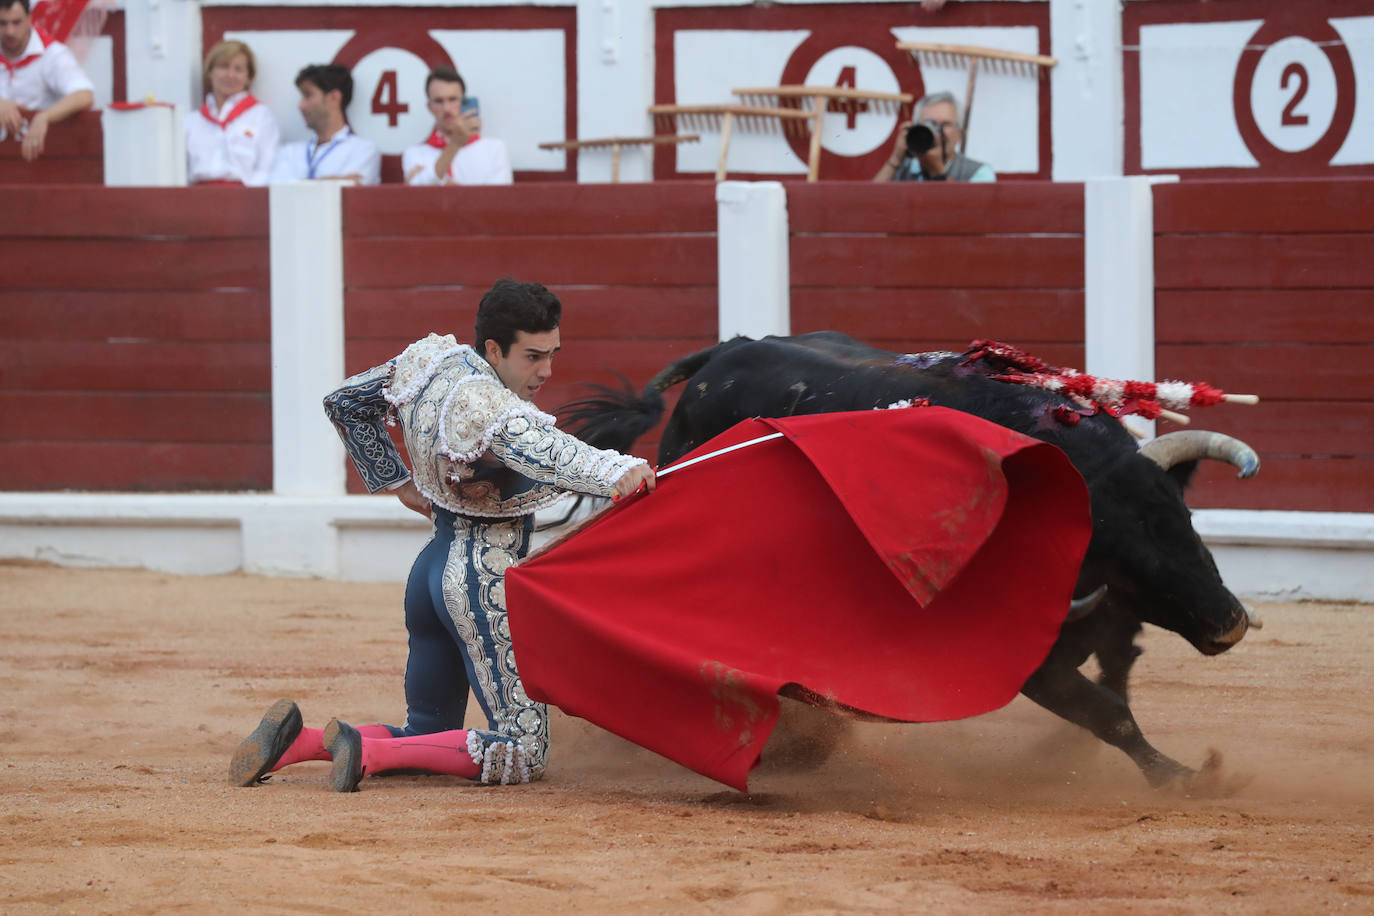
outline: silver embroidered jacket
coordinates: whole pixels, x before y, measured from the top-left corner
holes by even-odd
[[[412,478],[384,426],[392,417],[401,424],[416,487],[429,501],[462,515],[507,518],[530,514],[568,490],[600,496],[612,496],[615,482],[632,466],[646,463],[643,459],[593,447],[555,428],[555,419],[506,388],[492,366],[469,346],[458,344],[452,335],[431,335],[407,347],[399,357],[352,377],[324,399],[324,407],[370,493],[392,487]],[[478,464],[499,463],[535,481],[537,486],[504,498],[493,483],[474,477]]]

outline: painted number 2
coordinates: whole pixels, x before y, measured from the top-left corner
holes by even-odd
[[[385,70],[380,77],[371,100],[371,110],[373,114],[385,115],[388,119],[388,127],[397,127],[400,115],[409,112],[409,104],[399,102],[397,70]]]
[[[1307,93],[1309,81],[1307,70],[1301,63],[1293,62],[1287,65],[1282,72],[1280,83],[1280,89],[1287,90],[1291,78],[1296,77],[1297,82],[1294,93],[1282,112],[1281,124],[1285,126],[1300,126],[1307,125],[1309,120],[1307,114],[1299,114],[1294,111]]]

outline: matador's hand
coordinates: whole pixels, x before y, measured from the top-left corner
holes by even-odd
[[[647,491],[653,491],[656,485],[656,480],[654,472],[648,465],[636,465],[627,470],[616,482],[614,486],[616,498],[621,499],[631,495],[644,485]]]

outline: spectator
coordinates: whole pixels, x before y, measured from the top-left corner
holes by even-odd
[[[898,125],[897,135],[891,156],[874,178],[875,182],[900,181],[936,181],[991,182],[996,180],[995,172],[988,165],[965,156],[957,151],[963,139],[959,109],[953,95],[948,92],[938,92],[922,97],[916,108],[917,116],[914,122],[905,122]],[[908,148],[908,132],[914,123],[921,123],[930,127],[934,142],[928,150],[915,150]]]
[[[21,156],[27,161],[32,161],[43,155],[48,127],[90,107],[93,102],[93,85],[67,47],[31,24],[29,0],[0,1],[0,110],[0,128],[16,138],[22,134]],[[21,108],[33,112],[25,131]]]
[[[240,184],[258,187],[267,183],[280,137],[279,128],[270,110],[248,93],[257,70],[251,48],[239,41],[222,41],[211,48],[205,59],[203,74],[205,82],[210,88],[202,107],[186,119],[186,144],[188,160],[188,182],[193,183]]]
[[[324,179],[348,180],[367,185],[379,185],[381,154],[375,144],[353,133],[345,120],[345,112],[352,98],[353,80],[347,68],[333,63],[304,66],[294,81],[300,93],[299,109],[307,125],[314,133],[314,139],[286,144],[277,153],[271,176],[272,182]]]
[[[433,70],[426,80],[427,107],[435,118],[435,129],[426,142],[406,149],[402,159],[402,171],[408,183],[414,185],[458,184],[463,185],[504,185],[512,183],[512,171],[503,141],[480,136],[481,119],[473,101],[466,99],[466,86],[461,76],[454,69],[441,67]]]

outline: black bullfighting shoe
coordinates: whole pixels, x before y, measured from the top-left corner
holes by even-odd
[[[360,733],[348,724],[332,718],[323,732],[323,742],[333,761],[329,778],[331,790],[338,792],[356,792],[360,781],[365,773],[362,761],[362,739]]]
[[[230,785],[246,787],[260,783],[301,733],[302,717],[297,704],[288,699],[278,699],[267,711],[254,731],[239,744],[230,763],[228,781]]]

